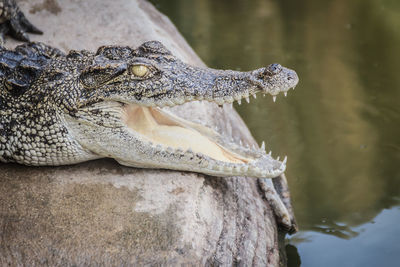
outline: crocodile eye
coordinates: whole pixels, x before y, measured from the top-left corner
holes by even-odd
[[[131,70],[132,74],[133,74],[138,77],[142,77],[146,76],[147,73],[148,75],[149,69],[149,68],[143,65],[135,65],[131,67]]]

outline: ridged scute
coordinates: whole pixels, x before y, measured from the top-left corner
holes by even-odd
[[[50,50],[44,48],[47,47],[39,43],[29,43],[17,47],[13,52],[5,49],[1,49],[0,54],[0,77],[1,81],[4,85],[3,88],[8,91],[10,95],[17,97],[25,93],[29,89],[31,84],[37,79],[43,68],[48,62],[50,58],[62,55],[62,52],[57,49]]]
[[[102,46],[97,50],[96,55],[100,55],[105,57],[111,60],[117,60],[125,58],[131,58],[133,54],[134,50],[132,48],[124,46],[125,47],[117,46]]]
[[[161,43],[158,41],[150,41],[143,43],[137,50],[137,52],[140,54],[149,54],[168,55],[172,55],[170,51]]]

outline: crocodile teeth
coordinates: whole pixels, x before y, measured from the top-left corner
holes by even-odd
[[[268,155],[271,156],[272,155],[272,151],[269,151]]]
[[[278,97],[274,96],[273,97],[273,102],[276,102],[276,98]]]
[[[262,141],[261,150],[265,151],[265,143],[266,142]]]
[[[256,94],[253,94],[254,99],[258,98],[257,97]]]
[[[244,98],[246,99],[247,103],[250,103],[250,101],[249,97]]]
[[[287,97],[287,92],[284,92],[284,96]]]
[[[221,169],[223,167],[217,164],[216,164],[212,166],[212,169],[217,171]]]
[[[254,167],[252,170],[254,171],[252,172],[256,174],[256,175],[260,173],[261,171],[262,170],[258,167]]]
[[[287,160],[287,156],[286,155],[283,161],[284,164],[286,164]]]
[[[238,101],[237,99],[238,104],[241,105],[241,99],[239,99]]]
[[[207,167],[212,163],[208,162],[210,161],[204,160],[200,162],[200,165],[205,168],[206,167]]]
[[[279,161],[280,157],[279,155],[277,158],[277,161]]]
[[[235,174],[240,174],[240,167],[236,165],[234,167],[233,165],[232,173]]]
[[[224,167],[224,171],[231,172],[233,168],[231,167],[233,166],[228,165],[224,165],[223,169]]]
[[[242,172],[247,172],[249,168],[249,166],[247,165],[242,165],[244,166],[240,166],[242,167],[240,168]]]

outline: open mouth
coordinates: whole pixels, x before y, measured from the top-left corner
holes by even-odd
[[[127,99],[119,95],[113,96],[112,101],[99,106],[118,112],[118,129],[109,133],[110,138],[113,137],[127,142],[113,142],[109,148],[102,147],[99,154],[104,154],[115,159],[123,165],[146,168],[158,168],[197,172],[217,176],[244,176],[262,178],[270,178],[277,177],[286,170],[286,158],[282,161],[272,158],[271,153],[266,153],[264,143],[261,148],[244,146],[241,142],[237,143],[221,133],[206,126],[183,119],[161,107],[179,105],[192,101],[208,101],[220,105],[227,104],[244,99],[248,102],[251,95],[255,97],[256,93],[269,94],[275,102],[277,95],[281,93],[286,96],[289,89],[296,87],[299,78],[295,72],[278,64],[270,64],[270,66],[247,72],[242,72],[227,70],[198,69],[185,65],[181,66],[174,72],[167,70],[164,74],[168,79],[162,83],[156,81],[140,84],[134,83],[131,87],[150,86],[146,96],[138,99],[134,95]],[[101,140],[100,144],[104,145],[105,141]],[[121,136],[115,136],[117,131]]]
[[[193,166],[187,165],[187,170],[199,171],[205,173],[222,176],[242,175],[256,177],[274,177],[278,176],[285,171],[286,165],[286,158],[281,162],[277,159],[273,159],[270,154],[265,153],[264,144],[261,149],[255,149],[229,142],[223,140],[227,139],[214,130],[208,127],[182,119],[167,111],[156,107],[146,107],[134,104],[128,104],[123,107],[122,119],[126,126],[143,140],[147,140],[148,144],[161,151],[166,151],[172,154],[176,153],[193,155],[193,158],[203,159],[199,165],[200,170]],[[183,159],[183,165],[178,169],[184,169],[185,163]]]

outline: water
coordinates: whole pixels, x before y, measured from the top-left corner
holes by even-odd
[[[300,78],[300,82],[295,91],[290,91],[287,98],[278,95],[277,103],[273,103],[271,97],[252,99],[250,105],[246,103],[236,107],[260,144],[263,139],[276,155],[288,155],[288,166],[287,173],[296,215],[301,231],[287,239],[287,247],[289,266],[400,266],[397,259],[400,252],[400,208],[400,0],[305,0],[301,1],[277,0],[201,0],[152,0],[163,13],[168,15],[202,59],[211,67],[244,70],[254,69],[275,62],[296,70]]]

